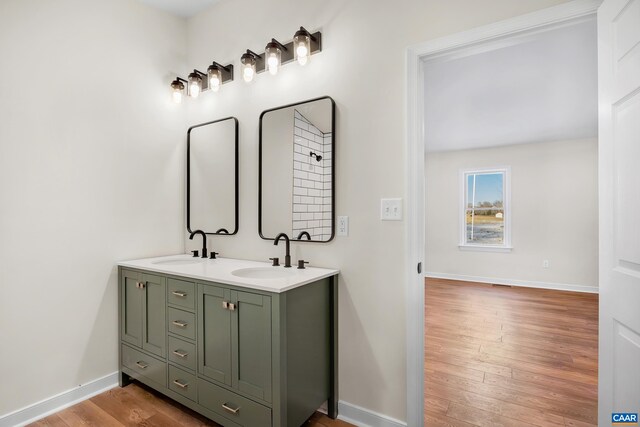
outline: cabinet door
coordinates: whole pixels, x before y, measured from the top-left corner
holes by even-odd
[[[230,290],[210,285],[199,285],[198,304],[198,331],[199,373],[211,379],[230,386],[232,385],[231,318],[231,311],[224,305],[230,301]]]
[[[161,357],[166,357],[166,342],[167,338],[166,331],[166,279],[158,276],[143,274],[142,279],[144,286],[144,295],[142,323],[143,331],[142,338],[143,336],[142,348],[147,351]]]
[[[232,333],[233,387],[249,395],[271,403],[271,343],[272,339],[271,328],[271,297],[239,291],[233,291],[231,296],[236,305],[232,319]]]
[[[142,333],[143,329],[142,322],[142,310],[143,292],[139,285],[140,283],[140,273],[122,270],[120,283],[121,289],[121,323],[121,339],[126,342],[137,347],[142,347]]]

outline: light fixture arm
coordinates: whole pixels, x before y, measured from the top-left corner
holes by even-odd
[[[288,48],[277,40],[273,38],[272,37],[271,43],[275,44],[284,52],[288,51]]]

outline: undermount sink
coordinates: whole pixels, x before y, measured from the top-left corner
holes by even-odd
[[[180,258],[178,259],[171,259],[161,260],[153,262],[151,263],[158,265],[184,265],[195,264],[203,262],[203,259],[199,258]]]
[[[273,267],[256,267],[252,268],[244,268],[235,270],[230,273],[237,277],[255,279],[277,279],[289,277],[294,275],[295,271],[288,269]]]

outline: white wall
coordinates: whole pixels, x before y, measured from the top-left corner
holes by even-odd
[[[0,4],[0,340],[0,416],[118,370],[116,260],[180,252],[184,249],[184,195],[185,123],[183,111],[169,104],[169,85],[173,73],[184,70],[186,22],[131,0],[88,1],[80,0],[3,0]]]
[[[240,229],[237,237],[210,237],[211,246],[224,256],[264,260],[275,255],[280,257],[285,250],[257,237],[257,177],[258,117],[264,109],[325,95],[331,95],[337,103],[336,154],[336,214],[350,216],[350,236],[337,238],[329,244],[293,244],[293,259],[304,258],[314,265],[340,268],[339,345],[339,383],[341,400],[402,420],[406,416],[405,345],[405,317],[403,274],[404,222],[379,221],[379,198],[384,197],[404,197],[404,64],[406,46],[557,4],[557,0],[492,0],[481,2],[470,0],[437,1],[405,0],[401,2],[354,0],[330,0],[318,2],[303,2],[292,0],[222,0],[212,8],[189,20],[189,67],[205,67],[213,61],[238,63],[239,57],[247,48],[261,52],[272,36],[284,42],[289,40],[301,24],[311,31],[323,30],[323,52],[313,56],[305,68],[292,64],[284,66],[276,76],[260,73],[250,86],[240,80],[224,86],[220,91],[189,103],[189,120],[191,124],[232,115],[240,119]],[[194,250],[199,243],[187,242]]]
[[[486,149],[428,153],[426,168],[426,272],[430,273],[501,279],[548,284],[574,285],[597,288],[598,270],[597,139],[588,139],[527,144]],[[512,253],[495,253],[459,250],[460,238],[460,170],[497,167],[511,166]],[[543,260],[549,260],[549,268],[543,268]]]

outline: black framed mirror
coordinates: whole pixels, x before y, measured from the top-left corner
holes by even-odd
[[[203,230],[206,234],[227,235],[235,235],[238,229],[238,121],[234,116],[218,120],[195,125],[189,128],[187,134],[187,229],[190,233],[195,230]]]
[[[330,242],[335,236],[335,103],[331,97],[326,96],[264,111],[260,116],[259,131],[259,180],[258,225],[260,238],[272,241],[278,233],[285,232],[293,241]]]

